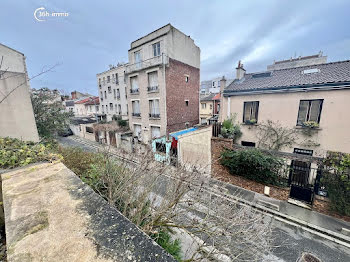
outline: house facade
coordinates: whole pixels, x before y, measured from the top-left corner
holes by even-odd
[[[198,124],[199,106],[200,64],[200,49],[195,45],[194,40],[169,24],[145,36],[132,42],[130,50],[128,51],[129,63],[126,67],[126,76],[127,92],[129,108],[129,125],[135,136],[138,136],[144,143],[148,143],[152,138],[163,136],[175,131]]]
[[[89,98],[84,98],[80,100],[75,101],[74,104],[74,115],[77,116],[94,116],[100,114],[100,106],[99,97],[87,97]]]
[[[104,72],[97,74],[97,82],[100,101],[101,107],[101,113],[106,115],[106,120],[111,122],[113,115],[119,116],[126,121],[128,118],[128,105],[127,98],[126,83],[125,72],[126,64],[118,64],[118,66],[110,66],[110,69]]]
[[[324,157],[330,151],[350,153],[350,138],[349,134],[350,126],[348,119],[350,93],[350,61],[343,61],[327,63],[321,53],[316,60],[320,62],[307,61],[308,57],[295,60],[286,60],[277,62],[278,68],[269,67],[269,71],[254,73],[247,73],[240,62],[236,70],[236,79],[228,86],[223,80],[220,115],[220,122],[235,114],[236,120],[241,124],[242,136],[237,142],[243,145],[256,146],[265,141],[259,140],[259,128],[270,120],[279,125],[296,131],[297,138],[292,145],[284,146],[281,151],[292,153],[303,152],[313,156]],[[317,56],[311,56],[310,61]]]
[[[34,116],[30,95],[30,88],[26,65],[24,54],[4,45],[0,44],[0,137],[11,137],[29,141],[38,142],[39,138]]]

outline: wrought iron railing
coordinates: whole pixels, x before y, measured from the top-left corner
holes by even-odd
[[[132,113],[132,116],[139,117],[141,116],[141,113]]]
[[[139,88],[135,88],[137,89],[130,89],[130,93],[133,94],[138,94],[139,92]]]
[[[157,92],[158,90],[158,86],[150,86],[147,88],[148,92]]]
[[[127,65],[125,71],[126,74],[130,74],[130,73],[145,69],[146,68],[158,65],[167,64],[168,62],[168,58],[166,55],[162,54],[163,55],[153,57],[149,59],[143,60],[139,62],[137,62],[133,64]]]
[[[149,113],[149,117],[152,118],[160,118],[160,114],[158,113]]]

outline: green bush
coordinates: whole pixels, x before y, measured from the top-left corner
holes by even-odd
[[[284,163],[283,160],[272,155],[265,154],[257,149],[251,149],[236,151],[227,149],[222,152],[220,162],[222,165],[228,167],[231,174],[238,175],[246,178],[252,180],[265,184],[279,185],[279,177],[278,175],[282,168]]]
[[[172,241],[169,233],[163,229],[162,229],[158,232],[160,233],[152,234],[151,237],[153,239],[170,254],[178,261],[182,261],[181,254],[181,246],[179,238],[173,241]]]
[[[228,138],[237,139],[242,135],[242,133],[240,129],[240,125],[236,123],[236,113],[229,118],[223,121],[222,125],[221,134],[224,138]]]
[[[326,159],[326,163],[330,165],[331,169],[324,172],[321,181],[322,185],[324,185],[328,193],[331,203],[331,208],[336,212],[342,215],[346,215],[350,216],[350,154],[342,154],[344,155],[330,156]]]
[[[51,152],[51,145],[47,143],[46,144],[40,143],[28,142],[22,141],[18,139],[6,137],[7,138],[0,138],[0,168],[13,168],[27,165],[31,163],[39,162],[44,161],[50,161],[59,160],[60,156]]]

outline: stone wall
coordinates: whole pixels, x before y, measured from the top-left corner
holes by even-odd
[[[172,257],[126,218],[86,185],[71,171],[61,163],[42,163],[2,174],[2,184],[7,242],[8,256],[8,262],[37,261],[129,261],[175,261]]]

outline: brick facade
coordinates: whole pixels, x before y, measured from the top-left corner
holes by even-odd
[[[200,69],[193,67],[173,59],[169,58],[169,67],[166,68],[166,99],[167,121],[167,133],[187,128],[186,127],[186,123],[187,121],[190,127],[199,123],[199,97],[200,75]],[[186,76],[188,76],[188,82],[186,82]],[[186,100],[188,100],[188,107],[186,104]]]

